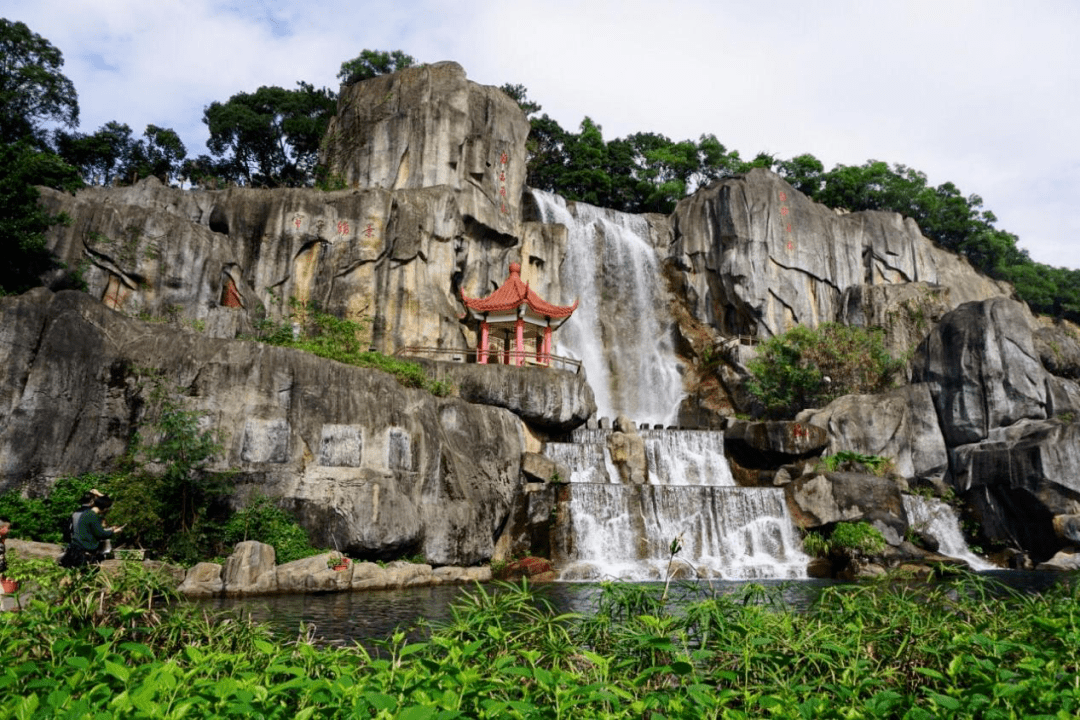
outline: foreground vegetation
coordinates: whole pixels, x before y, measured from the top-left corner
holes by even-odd
[[[799,613],[785,606],[777,594],[751,584],[736,594],[721,595],[697,588],[672,588],[687,595],[664,603],[660,587],[607,585],[592,615],[558,615],[528,586],[478,587],[462,595],[449,620],[415,643],[399,631],[375,652],[359,647],[323,647],[305,638],[274,638],[267,629],[233,617],[209,619],[197,606],[179,603],[161,612],[169,593],[137,564],[117,577],[83,576],[63,587],[57,571],[46,564],[15,562],[17,575],[37,578],[43,587],[23,610],[0,621],[0,643],[8,660],[0,665],[0,718],[146,717],[379,718],[800,718],[1067,718],[1080,712],[1077,589],[1062,584],[1039,596],[1017,595],[976,576],[947,584],[876,584],[828,588],[813,607]]]

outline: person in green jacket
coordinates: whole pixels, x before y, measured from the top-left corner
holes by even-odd
[[[104,527],[102,520],[114,501],[108,495],[102,495],[94,498],[89,510],[80,514],[73,534],[72,541],[65,555],[71,555],[63,565],[76,567],[92,563],[97,564],[103,559],[102,546],[103,541],[112,538],[122,530],[122,526],[116,527]]]

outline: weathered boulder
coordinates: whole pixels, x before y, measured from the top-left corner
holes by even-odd
[[[909,524],[900,491],[894,482],[871,475],[843,472],[832,472],[802,477],[785,486],[785,494],[795,522],[801,528],[808,529],[840,522],[868,522],[882,532],[890,545],[899,545]]]
[[[1060,417],[1066,419],[1080,417],[1080,382],[1051,375],[1047,376],[1047,398],[1048,402],[1047,413],[1050,416]]]
[[[546,482],[542,483],[528,483],[521,488],[515,496],[510,516],[496,546],[493,560],[504,561],[517,557],[530,556],[550,557],[552,550],[552,528],[559,485]],[[561,476],[565,479],[570,478],[568,474]]]
[[[432,584],[433,570],[430,565],[421,563],[412,563],[404,561],[394,561],[386,564],[384,577],[386,582],[386,587],[395,588],[402,588]]]
[[[389,587],[389,582],[386,571],[379,564],[368,562],[351,562],[352,572],[352,590],[383,589]]]
[[[7,550],[22,559],[45,560],[56,560],[64,553],[64,545],[23,540],[10,536],[5,542]],[[12,530],[17,533],[17,528]]]
[[[846,325],[870,328],[880,328],[884,334],[884,346],[893,358],[907,357],[926,337],[932,328],[944,315],[955,307],[950,288],[923,282],[889,284],[859,285],[847,288],[842,295],[840,312],[837,320]]]
[[[1075,381],[1080,380],[1080,328],[1073,324],[1063,320],[1051,321],[1044,318],[1039,318],[1040,325],[1034,333],[1033,337],[1035,346],[1042,364],[1047,371],[1057,376]]]
[[[1055,532],[1054,516],[1080,514],[1080,422],[1064,423],[1053,421],[1024,421],[996,431],[994,440],[960,446],[951,450],[951,481],[973,507],[981,524],[983,533],[990,541],[1024,549],[1038,559],[1048,557],[1061,548],[1062,541]]]
[[[943,479],[948,469],[948,454],[929,387],[926,383],[905,386],[879,395],[850,395],[839,398],[821,410],[808,411],[798,417],[806,422],[825,429],[828,437],[827,455],[847,451],[893,459],[895,472],[904,478]]]
[[[280,565],[275,569],[277,591],[285,593],[324,592],[332,592],[348,590],[352,587],[354,562],[344,563],[344,569],[334,569],[328,565],[333,553],[324,553]]]
[[[446,186],[457,191],[464,213],[497,233],[512,234],[520,217],[520,201],[526,173],[525,142],[531,126],[515,101],[497,88],[479,85],[467,80],[465,72],[456,62],[439,62],[380,76],[342,88],[337,115],[328,126],[321,161],[351,187],[396,189]]]
[[[819,451],[824,448],[828,439],[823,428],[803,422],[775,421],[754,421],[736,420],[728,423],[724,431],[725,443],[735,446],[744,446],[743,449],[733,448],[733,452],[742,453],[748,450],[773,456],[801,457]]]
[[[538,453],[527,452],[522,455],[522,474],[528,481],[533,483],[568,482],[570,478],[570,471],[563,463],[552,460]]]
[[[610,458],[618,472],[621,483],[640,485],[648,483],[649,479],[649,471],[645,443],[633,422],[627,418],[620,416],[616,422],[616,429],[607,436],[607,446]]]
[[[473,565],[489,558],[520,478],[520,460],[524,447],[521,421],[506,410],[466,403],[456,398],[439,399],[421,390],[403,388],[387,374],[320,359],[306,353],[247,342],[220,340],[123,317],[82,293],[39,290],[17,297],[0,298],[0,433],[0,490],[27,485],[45,486],[58,477],[105,470],[127,451],[132,433],[153,411],[153,385],[174,391],[185,409],[199,413],[205,426],[222,432],[224,448],[214,469],[234,470],[241,497],[255,492],[279,498],[295,511],[317,544],[340,547],[354,557],[386,558],[419,552],[439,564]]]
[[[756,168],[747,174],[721,180],[679,202],[674,213],[674,242],[670,253],[694,314],[726,334],[772,336],[799,324],[814,326],[840,317],[843,292],[855,286],[923,282],[949,287],[951,304],[1011,294],[1007,285],[987,279],[954,254],[939,248],[921,234],[915,222],[893,213],[871,211],[839,214],[806,198],[773,172]]]
[[[1023,419],[1042,419],[1047,417],[1047,374],[1034,347],[1028,312],[1019,302],[1005,298],[993,298],[985,301],[966,303],[945,316],[919,347],[913,362],[913,382],[929,383],[946,444],[950,447],[978,442],[990,436],[993,430],[1009,426]]]
[[[208,562],[200,562],[188,569],[183,581],[177,589],[180,594],[189,597],[216,597],[224,592],[223,568],[220,564]]]
[[[525,557],[508,564],[499,575],[498,579],[510,581],[517,581],[527,577],[533,583],[553,582],[557,577],[551,562],[545,558],[531,557]]]
[[[1056,535],[1063,540],[1069,541],[1072,543],[1080,543],[1080,514],[1072,514],[1068,515],[1058,515],[1053,518],[1053,527]]]
[[[1072,548],[1058,552],[1050,559],[1040,563],[1034,568],[1040,571],[1072,572],[1080,570],[1080,554]]]
[[[430,370],[435,378],[453,383],[460,397],[469,402],[506,408],[531,425],[551,432],[566,433],[583,424],[596,410],[593,392],[583,374],[555,368],[499,365],[487,365],[428,361],[420,360],[422,364]]]
[[[275,547],[256,541],[244,541],[236,544],[232,554],[228,557],[221,575],[224,583],[224,591],[226,595],[232,596],[262,594],[277,592],[275,557]]]

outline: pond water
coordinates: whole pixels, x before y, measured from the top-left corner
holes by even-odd
[[[439,586],[362,592],[267,596],[233,599],[224,598],[194,601],[207,608],[238,611],[258,622],[266,622],[281,639],[290,641],[301,635],[310,635],[322,643],[349,645],[360,642],[371,649],[373,642],[389,638],[397,628],[406,630],[412,639],[422,639],[428,632],[424,626],[451,619],[451,604],[464,593],[478,593],[477,585],[467,586]],[[539,596],[547,600],[557,611],[587,614],[595,611],[600,585],[592,583],[556,583],[534,587]],[[829,580],[763,580],[753,583],[771,591],[769,597],[782,599],[784,605],[797,611],[810,608],[824,588],[840,583]],[[1071,574],[1014,571],[993,571],[980,573],[1018,591],[1036,593],[1071,578]],[[699,588],[700,593],[688,593],[699,598],[704,592],[733,593],[746,589],[748,582],[716,581]],[[688,594],[687,586],[673,587],[672,595],[674,603]],[[499,584],[482,585],[483,592],[498,592]],[[638,583],[660,589],[663,583]]]

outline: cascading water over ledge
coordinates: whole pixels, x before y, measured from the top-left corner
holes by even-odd
[[[608,210],[577,202],[570,206],[559,196],[536,190],[531,191],[541,217],[545,223],[565,225],[568,234],[567,249],[559,274],[563,295],[580,297],[580,307],[561,329],[558,341],[560,351],[582,361],[601,416],[614,418],[622,414],[643,425],[672,424],[683,396],[680,364],[674,352],[674,323],[667,309],[669,303],[656,254],[649,240],[649,225],[641,216]]]
[[[666,578],[671,541],[679,537],[681,546],[672,569],[681,578],[717,579],[804,578],[809,558],[802,552],[800,539],[791,519],[782,489],[736,487],[723,451],[723,433],[711,431],[652,430],[639,433],[645,444],[650,483],[643,485],[622,484],[607,444],[611,430],[576,430],[571,443],[547,443],[545,454],[570,468],[570,483],[565,487],[563,545],[554,552],[564,580],[594,580],[608,578],[642,581]]]
[[[919,529],[936,539],[939,544],[937,552],[942,555],[963,560],[975,571],[998,569],[997,566],[972,553],[964,539],[958,518],[953,508],[941,500],[905,494],[902,497],[910,526]]]

